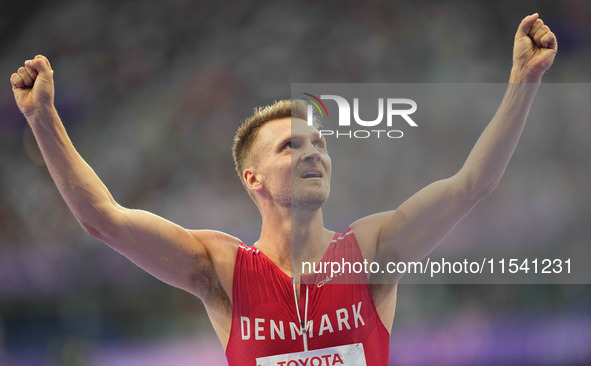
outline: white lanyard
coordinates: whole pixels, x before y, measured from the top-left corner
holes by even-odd
[[[293,287],[295,304],[300,325],[300,330],[303,336],[304,351],[308,351],[307,338],[307,333],[309,325],[307,321],[308,303],[308,295],[309,291],[307,286],[304,286],[306,290],[305,310],[304,319],[303,323],[300,314],[296,288],[295,278],[292,278]]]

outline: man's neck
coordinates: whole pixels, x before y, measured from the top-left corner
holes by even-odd
[[[326,249],[332,237],[332,233],[323,227],[323,212],[319,209],[313,212],[293,212],[286,210],[279,214],[263,216],[263,223],[260,240],[255,245],[268,257],[290,276],[298,276],[301,264],[292,269],[292,265],[301,263],[303,261],[319,261]]]

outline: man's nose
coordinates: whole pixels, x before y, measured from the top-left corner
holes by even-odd
[[[314,161],[319,161],[321,157],[320,153],[318,151],[314,145],[310,143],[306,143],[305,149],[304,153],[302,157],[303,160]]]

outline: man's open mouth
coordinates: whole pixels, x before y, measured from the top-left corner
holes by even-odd
[[[305,179],[314,178],[322,178],[323,176],[322,172],[320,170],[316,169],[307,169],[302,173],[301,177]]]

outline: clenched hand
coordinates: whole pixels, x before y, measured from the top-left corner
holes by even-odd
[[[34,59],[25,61],[24,66],[19,68],[16,73],[12,74],[10,79],[15,99],[19,108],[26,118],[34,116],[37,112],[46,110],[53,107],[54,97],[53,72],[48,59],[41,55],[37,55]]]
[[[535,13],[524,18],[521,22],[515,36],[513,58],[513,68],[511,76],[511,82],[539,82],[543,74],[552,64],[558,48],[557,40],[554,34],[546,24],[540,19],[538,14]]]

